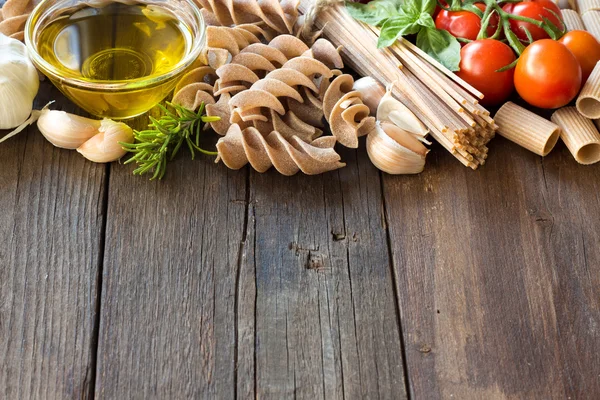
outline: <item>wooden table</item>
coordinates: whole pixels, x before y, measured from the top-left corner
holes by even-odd
[[[132,166],[91,164],[75,152],[55,148],[33,127],[0,146],[0,399],[76,398],[131,399],[237,398],[418,399],[598,399],[600,391],[600,166],[578,166],[562,143],[545,160],[499,137],[492,142],[488,163],[477,172],[467,169],[437,144],[430,153],[425,172],[416,176],[392,176],[380,173],[368,160],[363,143],[358,150],[340,150],[347,167],[325,175],[284,177],[272,170],[262,175],[247,168],[234,172],[204,156],[194,162],[183,156],[171,164],[163,182],[132,175]],[[56,98],[55,108],[79,111],[46,81],[36,100],[37,109]]]

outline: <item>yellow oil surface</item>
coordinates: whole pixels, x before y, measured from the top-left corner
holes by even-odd
[[[136,88],[116,93],[97,91],[70,86],[62,81],[55,82],[64,93],[92,114],[117,118],[130,117],[144,112],[163,99],[173,87],[174,81],[170,80],[160,85],[153,84],[148,88],[142,83],[169,72],[185,57],[191,46],[191,33],[181,22],[166,10],[153,6],[113,3],[101,8],[87,7],[76,11],[70,15],[64,15],[48,24],[38,35],[37,47],[40,55],[57,69],[62,77],[73,78],[101,83],[128,83]]]

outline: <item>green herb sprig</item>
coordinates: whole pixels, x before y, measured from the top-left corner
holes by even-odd
[[[168,107],[173,108],[174,112],[170,111],[165,106],[159,105],[164,113],[158,120],[150,116],[149,129],[140,131],[134,130],[134,143],[120,143],[124,150],[135,154],[123,164],[135,163],[139,166],[132,172],[137,175],[142,175],[154,171],[150,180],[161,179],[165,174],[168,161],[172,160],[185,142],[194,160],[196,151],[209,155],[217,155],[217,152],[205,150],[200,147],[200,137],[204,123],[220,121],[220,117],[204,116],[204,102],[195,112],[181,106],[167,102]]]

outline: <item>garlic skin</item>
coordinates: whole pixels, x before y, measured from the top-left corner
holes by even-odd
[[[385,88],[378,81],[371,77],[367,76],[359,79],[355,81],[353,86],[353,90],[360,92],[362,97],[362,102],[369,107],[370,113],[371,115],[375,116],[376,113],[381,100],[386,92]]]
[[[376,116],[378,121],[388,121],[400,128],[416,136],[418,140],[431,144],[425,138],[429,132],[426,126],[402,103],[393,97],[391,93],[391,86],[390,86],[378,105]]]
[[[98,133],[101,124],[100,120],[94,120],[67,113],[65,111],[51,110],[44,108],[41,113],[37,122],[38,128],[45,138],[55,146],[60,148],[71,149],[76,149],[88,140]]]
[[[34,98],[37,94],[39,87],[39,81],[37,71],[28,56],[26,47],[19,41],[0,34],[0,129],[10,129],[18,126],[28,119],[32,111]]]
[[[115,161],[119,159],[126,154],[126,150],[124,150],[119,142],[133,143],[134,137],[132,129],[124,123],[115,121],[108,119],[103,119],[101,123],[98,134],[94,136],[77,148],[77,151],[87,159],[97,163],[105,163]]]
[[[390,174],[416,174],[423,171],[427,153],[430,151],[410,133],[390,123],[377,121],[375,129],[368,135],[366,144],[368,156],[373,164],[380,170]]]

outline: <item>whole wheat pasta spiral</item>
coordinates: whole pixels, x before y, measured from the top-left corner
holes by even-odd
[[[231,168],[239,168],[248,163],[261,172],[273,166],[282,173],[291,174],[301,171],[312,174],[340,168],[339,155],[331,148],[336,141],[347,147],[358,147],[358,138],[375,128],[375,118],[369,115],[370,111],[362,102],[360,93],[352,90],[353,78],[340,72],[343,63],[337,49],[328,40],[318,39],[310,48],[294,35],[279,35],[267,44],[235,38],[232,28],[214,27],[213,34],[223,34],[212,43],[215,50],[224,49],[228,54],[227,62],[215,69],[207,66],[197,68],[187,73],[176,87],[174,101],[194,110],[204,101],[208,116],[219,116],[221,120],[210,125],[218,133],[225,136],[218,141],[219,159]],[[318,140],[322,134],[323,118],[330,123],[332,135]],[[323,151],[322,143],[332,143]],[[322,159],[323,152],[329,154],[328,158]],[[214,84],[210,85],[210,78],[215,78]]]
[[[248,24],[262,23],[269,29],[279,33],[292,33],[298,17],[299,0],[260,0],[194,0],[202,9],[203,16],[209,25],[219,25],[224,26]]]
[[[24,32],[23,32],[27,18],[35,7],[39,2],[39,0],[7,0],[3,7],[0,10],[0,33],[12,38],[23,41],[24,37]]]
[[[344,167],[344,163],[340,162],[340,156],[334,151],[335,138],[329,136],[318,138],[308,144],[296,136],[293,136],[288,140],[275,130],[265,136],[255,128],[249,127],[243,130],[236,124],[232,124],[227,133],[217,144],[218,156],[216,162],[221,161],[231,169],[239,169],[248,163],[259,172],[264,172],[273,166],[279,172],[284,175],[293,175],[300,171],[309,175],[318,174]]]

